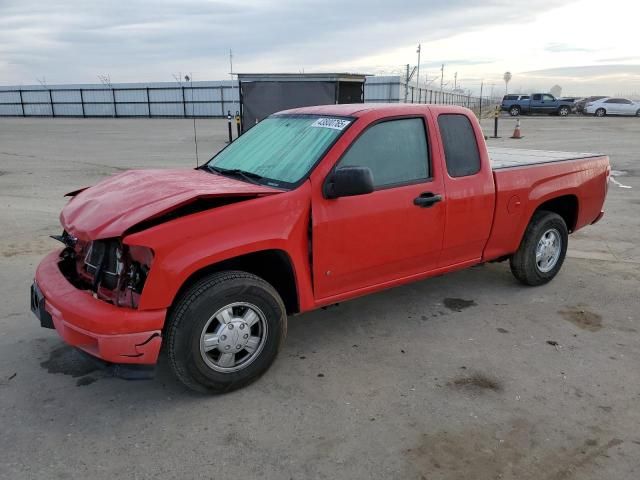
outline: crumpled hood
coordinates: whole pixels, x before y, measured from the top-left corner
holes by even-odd
[[[162,215],[199,199],[234,197],[245,197],[249,198],[280,193],[277,189],[248,183],[199,170],[188,169],[130,170],[107,179],[94,186],[81,191],[71,199],[61,212],[60,219],[62,226],[71,234],[83,240],[92,240],[117,237],[130,228],[139,223]]]

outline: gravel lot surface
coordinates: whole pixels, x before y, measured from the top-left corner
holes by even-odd
[[[288,339],[275,364],[259,381],[242,390],[222,396],[203,396],[188,392],[174,379],[163,358],[155,380],[131,382],[109,377],[63,344],[54,331],[42,329],[29,310],[28,293],[37,261],[58,244],[47,236],[60,233],[58,214],[65,202],[63,194],[129,168],[195,166],[192,124],[190,120],[104,119],[0,119],[0,478],[93,478],[430,479],[606,480],[640,478],[640,214],[640,118],[588,118],[522,117],[523,140],[509,140],[516,120],[501,118],[501,139],[488,139],[489,145],[571,151],[596,151],[610,154],[617,184],[611,185],[604,220],[571,236],[567,261],[557,279],[545,286],[531,289],[517,284],[505,263],[490,264],[398,288],[290,319]],[[224,145],[226,121],[198,120],[200,160]],[[482,122],[490,136],[492,120]]]

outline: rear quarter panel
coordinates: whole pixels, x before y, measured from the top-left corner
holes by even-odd
[[[565,195],[574,195],[578,203],[577,219],[574,225],[568,225],[569,231],[575,231],[595,221],[602,210],[607,190],[607,179],[609,164],[608,156],[583,159],[501,169],[494,171],[496,190],[496,205],[493,228],[482,258],[487,261],[515,252],[518,248],[525,230],[533,214],[543,203]]]

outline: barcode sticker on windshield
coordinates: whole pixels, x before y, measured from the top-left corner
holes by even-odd
[[[351,123],[349,120],[334,118],[319,118],[310,126],[313,127],[328,128],[338,130],[342,130]]]

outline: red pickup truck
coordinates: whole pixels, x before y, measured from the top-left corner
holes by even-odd
[[[274,360],[287,332],[287,317],[381,290],[484,262],[508,259],[514,276],[525,285],[541,285],[556,276],[565,258],[569,234],[602,218],[610,168],[607,156],[504,149],[488,150],[477,120],[469,110],[452,106],[355,104],[311,107],[280,112],[265,119],[197,169],[127,171],[72,194],[60,217],[64,247],[47,255],[38,267],[31,293],[31,307],[44,327],[54,328],[65,341],[106,362],[122,365],[154,366],[163,344],[173,371],[184,384],[196,390],[222,392],[243,386],[260,376]]]

